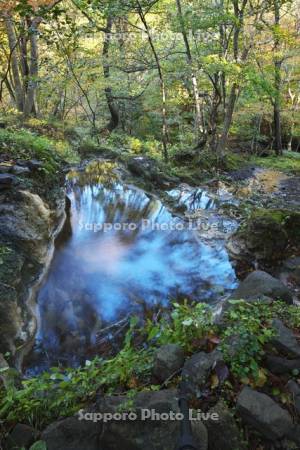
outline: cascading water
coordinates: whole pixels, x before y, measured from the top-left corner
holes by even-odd
[[[206,242],[186,224],[184,218],[174,217],[159,200],[134,187],[122,184],[115,176],[109,163],[96,163],[87,167],[84,172],[71,174],[69,178],[68,195],[71,201],[70,216],[63,235],[58,241],[54,258],[47,278],[38,295],[39,326],[35,345],[28,363],[28,373],[35,373],[58,363],[76,364],[87,348],[95,344],[97,334],[103,326],[121,319],[127,315],[141,312],[144,304],[148,307],[166,306],[171,300],[181,298],[210,302],[234,288],[236,279],[222,240]],[[200,190],[194,200],[198,199],[197,208],[215,208],[215,202]],[[175,198],[179,191],[171,191],[170,195]]]

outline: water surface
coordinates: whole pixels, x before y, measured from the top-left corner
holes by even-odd
[[[33,372],[60,363],[75,364],[88,348],[96,345],[97,335],[101,328],[128,315],[142,312],[145,306],[156,308],[167,305],[171,300],[187,298],[191,300],[211,302],[235,287],[236,279],[222,240],[207,241],[188,224],[186,219],[173,216],[159,200],[135,187],[122,184],[116,176],[111,163],[92,163],[82,172],[71,172],[68,178],[68,196],[71,202],[70,215],[63,233],[58,240],[55,255],[47,278],[38,295],[39,327],[35,347],[31,356],[30,366]],[[216,202],[205,193],[197,190],[197,209],[212,210],[216,209]],[[170,192],[173,198],[182,194],[175,190]]]

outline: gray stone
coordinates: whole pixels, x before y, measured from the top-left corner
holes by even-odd
[[[267,355],[264,362],[268,370],[277,375],[280,375],[291,372],[294,370],[299,370],[300,373],[300,358],[296,359],[289,359],[278,356],[271,355]]]
[[[55,422],[48,427],[42,434],[42,439],[46,442],[47,450],[104,450],[103,447],[99,446],[99,437],[102,432],[103,427],[102,423],[95,423],[87,421],[79,421],[77,417],[73,417]]]
[[[187,388],[190,394],[201,395],[201,389],[205,384],[210,373],[218,361],[222,361],[223,359],[222,353],[218,350],[214,350],[213,352],[209,353],[201,352],[194,355],[188,360],[185,362],[182,373],[182,378],[187,384]]]
[[[51,215],[51,211],[48,206],[39,195],[33,194],[28,191],[19,191],[13,200],[8,199],[0,204],[0,233],[7,238],[12,239],[20,245],[34,258],[40,263],[44,263],[48,253],[48,249],[51,227],[52,229],[53,219]]]
[[[7,173],[0,173],[0,189],[6,189],[12,187],[16,182],[17,181],[15,176]]]
[[[293,271],[300,268],[300,257],[292,257],[283,262],[283,267],[286,269]]]
[[[6,446],[7,450],[18,450],[21,448],[28,448],[37,440],[38,436],[37,431],[33,428],[24,424],[17,424],[9,435],[6,441]]]
[[[185,360],[184,353],[181,347],[175,344],[169,344],[165,345],[158,349],[154,357],[154,361],[153,374],[160,382],[163,382],[183,367],[184,361]]]
[[[278,351],[283,352],[294,357],[300,357],[300,347],[292,331],[285,326],[280,320],[277,319],[273,321],[273,328],[275,329],[276,335],[272,339],[271,343]]]
[[[246,444],[243,442],[241,432],[238,427],[236,422],[232,414],[228,408],[221,399],[214,407],[209,410],[210,414],[215,413],[219,415],[219,420],[215,421],[211,419],[205,422],[206,427],[208,432],[208,450],[246,450],[247,448]]]
[[[14,165],[12,169],[12,173],[14,173],[16,175],[22,175],[30,173],[30,171],[28,167],[18,166],[20,165]]]
[[[289,304],[293,304],[293,298],[291,293],[287,287],[280,281],[274,278],[266,272],[260,271],[254,271],[243,281],[237,289],[232,295],[231,298],[236,299],[255,300],[259,300],[262,296],[271,298],[274,300],[282,300]]]
[[[32,170],[36,170],[40,169],[43,165],[44,164],[40,161],[35,159],[32,159],[27,162],[28,167]]]
[[[287,387],[288,391],[292,394],[295,408],[298,414],[300,415],[300,387],[298,383],[297,383],[293,380],[289,380],[286,387]]]
[[[237,400],[237,409],[243,420],[247,425],[252,427],[260,433],[265,438],[271,440],[275,440],[283,438],[285,436],[289,436],[293,427],[293,422],[291,417],[288,412],[279,406],[276,402],[266,395],[258,392],[248,387],[244,387]]]
[[[179,413],[177,390],[164,390],[156,392],[144,392],[137,394],[131,403],[130,410],[137,414],[138,420],[122,420],[108,422],[103,426],[102,422],[95,423],[83,420],[79,421],[77,417],[67,419],[53,424],[44,431],[42,437],[46,442],[48,450],[121,450],[168,450],[176,449],[176,444],[180,435],[180,420],[141,420],[142,409],[153,410],[157,413]],[[100,398],[96,406],[88,410],[88,412],[107,413],[128,413],[128,398],[124,396]],[[199,450],[207,450],[208,444],[207,431],[202,422],[196,421],[193,425],[193,434],[199,445]]]

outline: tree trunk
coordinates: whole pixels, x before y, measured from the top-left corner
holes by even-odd
[[[202,116],[198,85],[196,74],[194,73],[193,66],[193,59],[185,26],[184,19],[182,11],[181,0],[176,0],[177,9],[181,30],[181,34],[182,34],[186,50],[187,61],[189,66],[192,70],[191,71],[191,77],[195,107],[195,123],[196,135],[197,141],[203,132]]]
[[[38,54],[37,33],[37,29],[35,25],[34,20],[27,25],[30,30],[30,39],[29,37],[30,45],[30,62],[28,78],[27,83],[27,89],[25,102],[24,109],[24,116],[27,117],[32,114],[37,115],[38,111],[36,97],[36,93],[38,81]]]
[[[139,15],[142,22],[145,28],[150,46],[155,60],[156,62],[159,78],[161,90],[162,100],[162,116],[163,124],[162,129],[163,151],[163,156],[166,162],[168,161],[168,141],[169,143],[168,134],[167,114],[166,101],[166,89],[162,69],[158,55],[152,39],[150,30],[145,16],[141,6],[138,0],[137,0],[138,10]]]
[[[5,18],[5,23],[6,31],[8,39],[10,52],[11,56],[11,68],[13,80],[14,98],[15,96],[16,106],[19,112],[23,112],[24,110],[25,95],[19,71],[19,63],[17,54],[18,40],[15,33],[13,22],[11,17],[7,16]]]
[[[238,86],[235,82],[231,89],[226,108],[224,120],[223,130],[216,149],[217,153],[221,158],[222,156],[226,146],[229,132],[232,121],[235,105],[237,99],[238,93]]]
[[[281,70],[282,62],[278,53],[280,50],[280,40],[278,32],[278,28],[280,24],[280,9],[279,0],[274,0],[274,19],[275,27],[274,50],[274,85],[275,89],[274,108],[274,148],[277,155],[282,155],[282,137],[281,114]]]
[[[103,60],[103,72],[105,80],[107,84],[105,88],[105,94],[108,107],[110,114],[110,120],[106,127],[104,128],[111,132],[118,127],[120,118],[119,117],[119,111],[117,106],[114,100],[111,85],[109,87],[110,75],[109,51],[111,40],[111,35],[113,23],[113,18],[109,15],[107,19],[106,30],[105,34],[102,54]]]

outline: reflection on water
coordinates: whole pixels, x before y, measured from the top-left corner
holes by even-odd
[[[221,293],[235,287],[235,275],[221,241],[209,245],[196,239],[193,231],[181,228],[182,220],[172,216],[158,199],[149,197],[141,190],[121,184],[112,174],[110,166],[100,165],[100,176],[93,174],[95,167],[89,167],[87,172],[79,174],[73,172],[69,182],[68,195],[71,201],[71,211],[64,242],[60,239],[48,277],[38,296],[38,305],[40,318],[36,345],[31,358],[31,366],[40,368],[66,360],[68,365],[89,347],[94,344],[97,334],[102,327],[142,308],[144,301],[149,305],[166,305],[170,299],[181,297],[197,300],[212,301]]]

